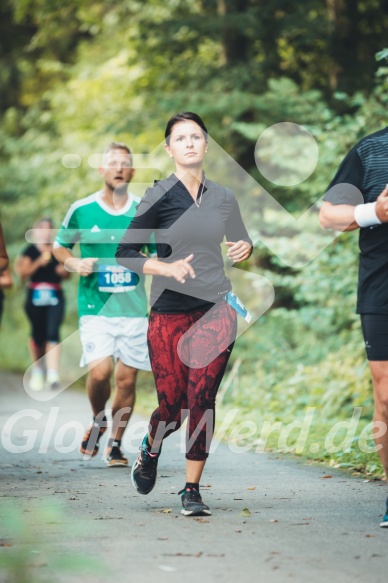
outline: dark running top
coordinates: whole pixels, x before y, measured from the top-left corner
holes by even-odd
[[[329,190],[334,186],[343,183],[348,183],[358,188],[361,192],[365,203],[374,202],[385,187],[388,182],[388,127],[382,130],[365,137],[351,149],[341,164],[323,199],[334,204],[345,204],[356,205],[361,201],[355,201],[354,193],[345,188]],[[388,314],[388,223],[360,229],[359,238],[360,253],[359,258],[359,274],[357,308],[357,313],[364,314]]]
[[[142,273],[144,263],[148,260],[140,252],[143,243],[154,231],[156,243],[158,259],[173,262],[185,258],[193,253],[194,257],[191,263],[196,275],[195,280],[188,277],[183,285],[172,278],[153,276],[150,301],[152,311],[163,313],[179,313],[209,308],[231,290],[230,280],[225,275],[221,247],[224,237],[229,241],[244,240],[252,244],[242,220],[240,210],[233,192],[205,178],[205,187],[200,185],[196,204],[186,187],[173,173],[169,178],[160,181],[147,190],[138,207],[136,214],[118,247],[116,257],[118,263],[138,273]]]
[[[60,284],[62,277],[56,273],[56,267],[59,263],[51,254],[51,259],[47,265],[39,267],[29,278],[30,281],[34,283],[43,283]],[[35,245],[31,244],[23,250],[21,255],[29,257],[31,261],[35,261],[42,254],[39,250]]]

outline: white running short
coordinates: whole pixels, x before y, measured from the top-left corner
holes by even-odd
[[[80,366],[84,366],[98,359],[110,356],[120,360],[126,365],[137,369],[151,371],[147,342],[148,319],[143,317],[119,317],[91,316],[82,316],[79,321],[79,327],[80,335],[83,351],[83,355],[81,359]]]

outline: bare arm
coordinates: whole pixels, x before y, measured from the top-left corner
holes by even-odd
[[[10,269],[7,268],[0,276],[0,289],[12,288],[13,282],[12,275]]]
[[[331,229],[341,231],[351,231],[360,228],[354,218],[355,207],[351,205],[341,204],[335,205],[327,201],[325,201],[320,209],[319,218],[321,226],[327,229]],[[375,211],[378,218],[382,223],[388,222],[388,183],[382,192],[381,192],[376,201]]]
[[[70,249],[60,246],[53,248],[53,254],[56,259],[64,266],[64,270],[68,272],[77,272],[82,276],[86,276],[90,275],[93,271],[93,265],[99,258],[86,258],[82,259],[74,257],[74,256]]]
[[[8,255],[6,249],[2,228],[0,223],[0,273],[8,267],[9,261]]]
[[[1,255],[0,258],[0,273],[5,270],[8,266],[9,262],[8,257]]]
[[[337,205],[333,204],[327,201],[325,201],[322,206],[319,213],[319,220],[322,227],[326,229],[330,229],[340,231],[350,231],[358,229],[359,226],[354,219],[354,212],[355,206],[343,204]]]

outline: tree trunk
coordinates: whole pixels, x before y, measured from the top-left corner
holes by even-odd
[[[217,0],[217,14],[223,19],[222,34],[222,41],[225,60],[227,65],[235,65],[242,61],[245,62],[248,55],[248,40],[241,27],[241,21],[237,18],[237,25],[234,21],[234,17],[244,14],[248,7],[248,0]]]
[[[327,0],[328,18],[332,26],[332,33],[329,45],[329,52],[332,58],[332,68],[329,74],[329,85],[332,90],[340,89],[352,93],[359,87],[360,75],[359,76],[361,66],[359,44],[360,40],[359,27],[360,16],[359,11],[358,0]]]

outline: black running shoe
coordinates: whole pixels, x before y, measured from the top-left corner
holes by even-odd
[[[154,488],[157,476],[157,471],[158,459],[161,452],[161,446],[158,453],[150,454],[147,449],[147,439],[148,435],[145,436],[140,447],[140,453],[132,468],[131,477],[133,485],[138,492],[145,495],[149,494],[152,490]]]
[[[181,490],[178,494],[182,495],[181,496],[182,504],[182,508],[181,513],[186,516],[190,516],[211,515],[211,512],[208,506],[204,503],[198,490],[191,488]]]
[[[119,443],[120,442],[114,441],[106,448],[106,458],[105,460],[108,466],[112,467],[115,466],[128,466],[128,460],[122,453]]]
[[[388,499],[387,497],[386,506],[386,510],[385,515],[383,518],[382,522],[380,523],[380,527],[387,528],[388,528]]]
[[[93,422],[89,428],[86,432],[84,437],[81,443],[80,450],[81,453],[87,456],[93,457],[98,453],[99,447],[99,441],[102,436],[106,431],[106,427],[100,426],[97,422]]]

